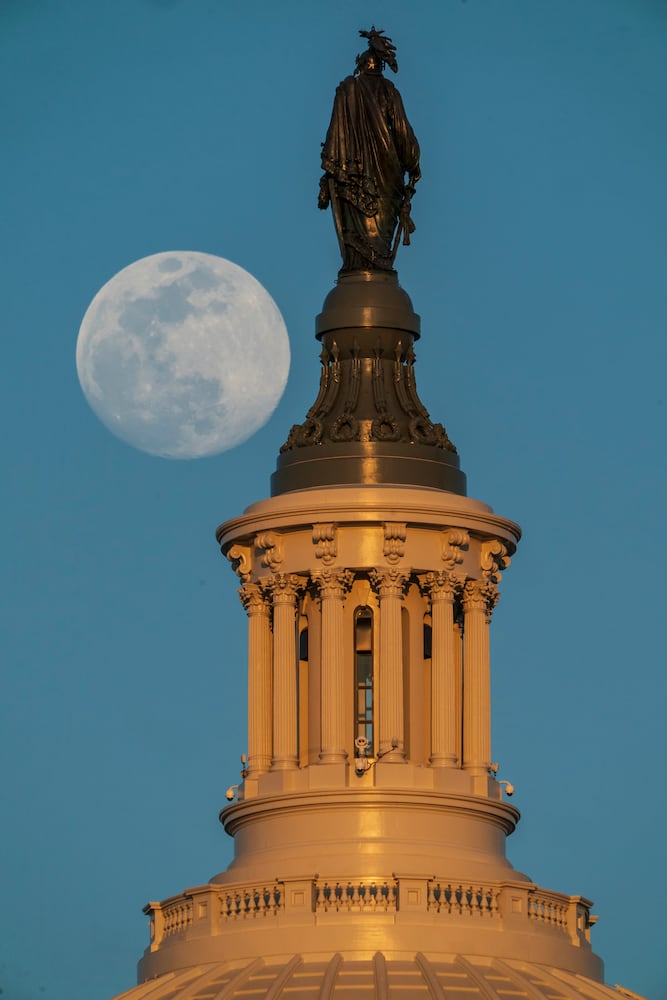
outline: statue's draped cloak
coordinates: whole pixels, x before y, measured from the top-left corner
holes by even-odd
[[[363,73],[357,77],[347,77],[337,88],[331,120],[322,152],[322,167],[333,180],[333,196],[337,199],[345,251],[344,269],[363,267],[392,268],[392,244],[405,189],[404,174],[419,176],[419,146],[406,116],[400,95],[392,83],[381,75]]]

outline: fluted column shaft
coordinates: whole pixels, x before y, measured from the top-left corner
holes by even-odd
[[[464,671],[463,688],[463,767],[474,775],[485,775],[491,763],[491,720],[489,626],[491,613],[495,600],[495,588],[486,581],[468,580],[463,590],[464,634],[463,667]]]
[[[396,569],[371,572],[371,580],[378,593],[380,608],[380,637],[378,683],[378,718],[379,740],[378,754],[386,761],[405,761],[402,622],[401,615],[403,596],[407,575]]]
[[[273,751],[272,770],[283,770],[298,768],[297,730],[297,708],[296,633],[295,620],[298,577],[288,574],[276,574],[271,582],[273,605]]]
[[[454,646],[455,668],[455,707],[456,729],[456,752],[458,760],[458,767],[462,766],[463,758],[463,625],[462,612],[459,608],[454,621]]]
[[[246,583],[239,592],[248,616],[248,751],[247,774],[253,776],[266,772],[271,767],[272,751],[272,640],[270,624],[270,605],[261,587],[256,584]]]
[[[313,576],[314,582],[318,585],[321,603],[321,747],[319,758],[322,762],[344,762],[348,756],[345,748],[345,710],[346,690],[343,651],[344,647],[343,604],[345,593],[353,579],[353,574],[348,571],[329,569]]]
[[[431,670],[431,747],[430,764],[435,767],[452,767],[456,765],[458,757],[457,747],[461,722],[457,717],[456,680],[457,663],[454,630],[454,602],[456,591],[456,581],[445,572],[427,574],[426,585],[430,596],[432,637]]]

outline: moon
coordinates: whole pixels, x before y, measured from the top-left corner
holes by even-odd
[[[191,251],[168,251],[145,257],[124,268],[101,288],[86,311],[77,339],[76,364],[81,389],[95,414],[114,435],[143,452],[170,459],[190,459],[218,454],[242,443],[268,422],[283,393],[289,372],[290,352],[286,327],[276,304],[261,284],[240,266],[215,255]]]

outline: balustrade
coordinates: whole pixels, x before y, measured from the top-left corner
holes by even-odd
[[[435,880],[428,883],[427,909],[434,912],[449,914],[463,914],[485,916],[493,916],[498,913],[498,888],[491,886],[472,886],[454,885]]]
[[[266,886],[259,888],[255,886],[249,887],[234,887],[227,891],[220,894],[220,916],[225,920],[241,917],[259,917],[274,914],[284,908],[284,890],[281,884],[275,883],[270,887]]]
[[[352,880],[331,882],[325,881],[316,882],[314,886],[314,905],[316,911],[363,911],[368,912],[380,910],[388,911],[397,909],[398,899],[398,884],[395,880],[375,881],[363,881]]]
[[[277,880],[266,884],[246,883],[201,886],[161,903],[150,903],[144,910],[151,918],[151,950],[155,951],[175,937],[201,934],[199,926],[208,926],[208,933],[221,933],[225,927],[240,920],[256,921],[271,917],[302,922],[307,913],[322,919],[355,914],[386,913],[401,921],[401,876],[355,877],[333,879],[311,878]],[[474,918],[499,922],[499,930],[505,922],[515,930],[524,921],[541,933],[563,935],[578,947],[590,947],[590,928],[597,919],[590,914],[590,903],[582,897],[571,897],[523,883],[499,881],[465,883],[444,877],[416,879],[410,875],[404,892],[407,900],[417,884],[423,886],[417,897],[422,900],[417,909],[448,921],[468,920]],[[408,902],[405,913],[411,920],[415,910],[414,905]]]
[[[568,924],[568,917],[569,903],[549,893],[535,892],[528,897],[528,917],[549,925],[559,927],[566,931]]]
[[[180,900],[165,907],[162,912],[163,918],[163,936],[166,937],[177,932],[185,930],[192,925],[193,915],[192,902],[189,900],[186,901]]]

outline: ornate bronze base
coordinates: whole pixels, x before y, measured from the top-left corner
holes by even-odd
[[[420,337],[420,323],[408,295],[401,289],[395,273],[357,272],[340,276],[316,322],[316,335],[322,343],[320,386],[318,396],[302,424],[294,425],[283,447],[272,480],[272,495],[310,487],[350,484],[390,484],[428,487],[466,495],[466,479],[459,467],[458,455],[442,424],[432,422],[416,391],[414,341]]]

